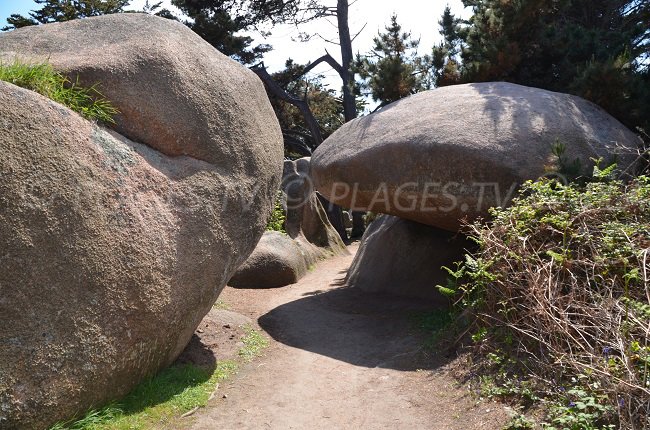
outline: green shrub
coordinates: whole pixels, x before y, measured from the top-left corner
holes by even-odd
[[[285,228],[285,222],[286,218],[285,211],[283,207],[283,194],[281,190],[277,195],[273,210],[267,223],[266,231],[276,231],[286,233]]]
[[[595,183],[563,185],[549,179],[526,183],[510,208],[492,210],[494,220],[489,225],[478,223],[471,226],[471,234],[481,248],[451,271],[451,282],[440,291],[460,294],[459,302],[475,314],[474,340],[483,365],[502,372],[496,383],[503,385],[519,372],[536,382],[535,390],[551,403],[548,428],[608,428],[613,425],[629,428],[650,428],[650,178],[642,176],[629,184],[605,179],[613,170],[595,168]],[[496,351],[509,357],[508,364],[490,362],[487,355]]]
[[[8,82],[20,87],[34,91],[77,112],[87,119],[110,124],[115,124],[113,117],[119,112],[97,89],[97,85],[87,88],[79,85],[78,81],[74,82],[57,72],[48,64],[25,64],[16,62],[8,65],[0,64],[0,80]]]

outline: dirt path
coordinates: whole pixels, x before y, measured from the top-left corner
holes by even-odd
[[[274,290],[240,290],[227,288],[221,297],[235,311],[251,317],[273,339],[263,357],[243,367],[240,373],[221,386],[216,399],[192,419],[191,429],[441,429],[499,429],[507,418],[502,406],[485,402],[478,403],[446,373],[443,360],[423,359],[422,340],[412,331],[408,313],[427,305],[421,302],[365,295],[352,288],[341,288],[341,282],[353,256],[343,256],[324,261],[297,284]]]

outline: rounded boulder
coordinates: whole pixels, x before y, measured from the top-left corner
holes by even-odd
[[[536,179],[564,167],[587,174],[591,173],[594,159],[603,158],[605,162],[617,161],[620,167],[627,167],[635,158],[641,139],[595,104],[575,96],[502,82],[490,82],[445,87],[419,93],[396,102],[375,113],[346,123],[317,148],[312,157],[312,175],[316,189],[330,201],[347,208],[385,213],[456,232],[464,219],[471,220],[487,216],[490,207],[507,205],[522,182]]]
[[[32,53],[49,56],[57,68],[78,70],[84,82],[101,82],[106,96],[121,109],[117,128],[132,139],[87,121],[73,111],[32,92],[0,81],[0,345],[0,428],[44,428],[126,395],[137,383],[175,361],[235,270],[251,253],[262,234],[281,178],[283,151],[281,131],[261,83],[253,73],[219,53],[181,24],[140,14],[125,14],[22,29],[0,35],[0,51],[5,58]]]

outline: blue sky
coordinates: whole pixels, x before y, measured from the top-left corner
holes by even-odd
[[[35,9],[35,3],[30,0],[0,0],[0,27],[6,25],[6,18],[10,16],[13,13],[17,13],[25,15],[31,10]]]

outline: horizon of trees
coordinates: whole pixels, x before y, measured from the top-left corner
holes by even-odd
[[[287,23],[299,26],[324,17],[336,18],[340,30],[341,64],[328,53],[308,64],[300,65],[287,58],[289,67],[274,74],[281,77],[293,76],[300,84],[284,82],[280,87],[296,99],[303,100],[308,79],[323,88],[322,76],[304,76],[318,64],[326,61],[341,76],[342,84],[338,91],[324,91],[333,98],[327,101],[343,104],[343,123],[355,118],[363,105],[363,97],[371,97],[381,107],[410,94],[435,87],[461,83],[500,80],[578,95],[595,102],[631,128],[648,128],[650,90],[648,90],[650,57],[650,0],[521,0],[517,2],[504,2],[500,0],[462,0],[465,6],[472,8],[473,14],[467,21],[456,18],[447,7],[438,23],[443,40],[423,55],[417,55],[419,41],[412,39],[409,31],[402,31],[397,15],[391,16],[385,29],[374,38],[374,45],[364,53],[358,48],[356,58],[352,58],[352,36],[347,22],[348,1],[338,0],[336,6],[327,6],[317,0],[171,0],[183,12],[184,17],[175,17],[158,2],[147,2],[144,12],[180,20],[223,53],[246,65],[261,65],[264,54],[273,48],[266,44],[254,45],[252,38],[241,32],[258,30],[265,24]],[[124,12],[131,0],[34,0],[39,7],[25,16],[11,14],[3,30],[104,14]],[[322,136],[314,136],[314,125],[303,124],[301,143],[313,150],[331,130],[332,119],[329,111],[323,118],[314,117]],[[295,73],[301,68],[307,71],[300,76]],[[326,94],[317,93],[321,102]],[[294,117],[294,125],[302,122]]]
[[[378,103],[378,109],[411,94],[439,86],[488,81],[504,81],[578,95],[599,105],[649,142],[650,126],[650,0],[462,0],[464,6],[472,9],[473,14],[467,21],[454,17],[448,5],[437,23],[443,40],[423,55],[416,53],[420,43],[400,26],[397,15],[392,15],[383,31],[379,31],[368,51],[353,56],[354,36],[349,29],[349,0],[338,0],[333,7],[318,0],[171,0],[183,13],[184,17],[176,17],[158,3],[147,3],[143,11],[183,22],[219,51],[248,66],[262,79],[283,131],[286,156],[308,156],[321,142],[341,125],[357,117],[369,96]],[[339,39],[330,42],[340,50],[340,62],[327,52],[307,64],[297,64],[288,56],[284,69],[270,74],[263,63],[264,54],[273,48],[267,44],[254,45],[253,39],[241,32],[259,31],[264,25],[290,24],[302,29],[307,24],[323,18],[335,20]],[[3,30],[123,11],[131,0],[35,0],[41,7],[27,16],[12,14]],[[310,74],[315,67],[326,62],[341,78],[339,91],[326,88],[322,76]],[[330,218],[342,237],[346,238],[337,207],[330,210]],[[355,213],[355,235],[361,234],[363,229],[360,215]],[[302,33],[303,40],[309,40],[313,34]]]

